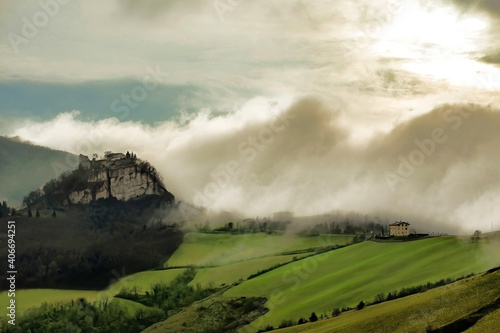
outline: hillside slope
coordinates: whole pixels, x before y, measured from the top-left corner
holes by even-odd
[[[314,333],[356,332],[399,332],[403,333],[416,332],[439,332],[440,328],[444,332],[463,332],[467,329],[467,325],[474,325],[465,332],[479,332],[483,333],[494,332],[498,329],[499,319],[498,301],[500,297],[500,269],[494,272],[482,274],[422,293],[367,307],[361,310],[354,310],[334,318],[287,328],[275,331],[281,333],[309,332]],[[461,319],[477,312],[485,306],[496,303],[497,310],[486,314],[482,318],[478,317],[479,321],[460,325]]]
[[[41,186],[51,179],[56,178],[61,172],[69,170],[77,165],[69,166],[67,160],[73,163],[78,162],[78,158],[74,155],[66,152],[53,150],[48,148],[34,145],[14,139],[0,136],[0,182],[1,186],[0,195],[0,201],[5,200],[12,205],[17,205],[21,203],[25,195],[30,191]]]
[[[313,310],[318,315],[331,313],[332,308],[355,307],[361,300],[372,301],[377,294],[392,292],[401,288],[424,284],[448,278],[456,278],[470,273],[483,271],[500,263],[500,254],[496,249],[499,241],[486,242],[478,244],[452,237],[440,237],[411,242],[395,243],[386,243],[364,242],[304,259],[279,268],[242,283],[223,294],[228,297],[264,297],[268,299],[266,306],[271,310],[245,331],[253,332],[261,328],[265,324],[270,324],[276,327],[284,320],[297,320],[301,317],[307,319]]]

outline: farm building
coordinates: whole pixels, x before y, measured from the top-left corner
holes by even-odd
[[[401,221],[398,221],[394,222],[396,223],[390,224],[390,235],[393,236],[408,236],[410,233],[410,229],[409,225],[411,225],[407,222]]]

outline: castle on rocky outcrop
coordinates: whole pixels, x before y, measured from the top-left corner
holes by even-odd
[[[97,160],[94,157],[91,161],[87,156],[80,154],[79,159],[79,168],[74,172],[78,172],[88,179],[84,180],[85,188],[79,188],[69,193],[69,201],[73,204],[87,204],[93,201],[103,198],[105,199],[113,197],[121,201],[125,201],[146,195],[162,195],[168,193],[158,173],[150,163],[140,160],[132,153],[114,153],[108,152],[103,159]]]
[[[133,152],[131,155],[127,150],[127,154],[119,153],[111,153],[106,154],[104,159],[98,160],[94,157],[91,161],[86,155],[80,154],[79,157],[79,168],[81,168],[94,171],[103,168],[108,168],[112,166],[123,166],[130,165],[134,164],[137,159]]]

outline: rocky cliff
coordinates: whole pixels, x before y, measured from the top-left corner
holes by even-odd
[[[73,171],[78,174],[80,179],[71,190],[68,194],[68,202],[72,204],[87,204],[98,199],[115,198],[122,201],[127,201],[131,199],[148,195],[154,195],[161,196],[166,194],[171,195],[165,188],[156,169],[146,162],[129,155],[119,154],[111,154],[106,159],[90,161],[87,156],[80,155],[80,164],[78,170]]]

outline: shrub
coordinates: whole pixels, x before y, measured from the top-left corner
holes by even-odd
[[[338,308],[334,308],[336,309],[333,309],[332,313],[332,317],[335,317],[340,315],[341,314],[341,310]]]

